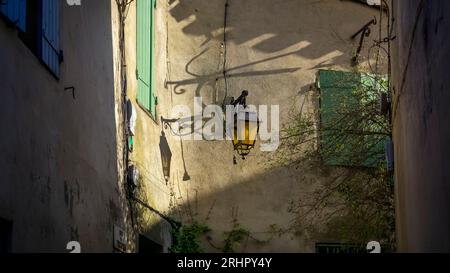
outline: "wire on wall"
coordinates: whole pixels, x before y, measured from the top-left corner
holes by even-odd
[[[401,81],[400,86],[393,110],[393,117],[395,118],[401,97],[403,93],[408,71],[409,71],[410,60],[412,55],[415,39],[416,41],[416,36],[419,20],[421,16],[424,5],[427,0],[421,0],[417,7],[416,14],[410,40],[409,42],[409,46],[407,58],[406,63],[404,70],[401,75]]]
[[[136,225],[133,206],[132,202],[137,203],[166,221],[174,228],[180,227],[181,223],[177,222],[155,208],[135,196],[128,184],[130,174],[128,166],[132,163],[129,157],[129,143],[128,141],[129,131],[127,109],[127,102],[128,98],[127,93],[127,75],[126,48],[125,25],[127,17],[129,12],[130,6],[136,0],[116,0],[119,16],[119,38],[120,60],[121,97],[122,113],[123,143],[123,147],[122,155],[123,153],[124,179],[125,189],[130,212],[131,223],[134,231]]]
[[[225,93],[224,98],[222,104],[224,104],[227,98],[228,94],[228,88],[227,67],[227,34],[228,20],[229,0],[226,0],[225,3],[224,15],[223,32],[223,57],[222,70],[224,81],[224,89]]]

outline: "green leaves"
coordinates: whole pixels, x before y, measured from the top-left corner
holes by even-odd
[[[171,248],[170,251],[174,253],[202,253],[204,250],[200,247],[199,237],[209,232],[210,230],[209,226],[199,224],[195,222],[194,224],[180,227],[179,229],[173,231],[174,243]]]
[[[366,243],[372,239],[391,246],[395,241],[395,219],[392,175],[387,173],[386,168],[384,145],[386,138],[391,135],[391,127],[385,116],[380,115],[380,97],[387,92],[387,80],[383,76],[337,71],[320,71],[320,89],[309,94],[318,107],[314,109],[292,111],[291,119],[282,130],[281,145],[276,157],[277,163],[283,166],[294,165],[309,173],[318,187],[309,194],[289,204],[289,212],[294,213],[293,227],[300,231],[306,230],[318,238],[329,241],[339,241],[345,243]]]
[[[239,223],[235,223],[233,228],[231,231],[227,232],[224,233],[225,237],[226,237],[225,242],[223,249],[224,254],[225,253],[235,253],[234,249],[236,245],[240,243],[242,241],[250,236],[250,231],[247,230],[241,227]]]

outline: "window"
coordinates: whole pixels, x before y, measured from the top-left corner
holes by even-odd
[[[157,98],[155,95],[155,87],[153,79],[154,75],[153,63],[154,61],[153,55],[154,39],[154,9],[156,5],[156,0],[137,0],[137,67],[136,72],[138,84],[137,89],[137,100],[140,106],[143,108],[154,118],[156,117],[156,110]]]
[[[324,70],[320,70],[318,76],[318,85],[320,92],[320,125],[321,129],[320,136],[321,155],[326,165],[337,166],[342,166],[377,167],[385,161],[385,142],[386,136],[384,130],[385,119],[378,112],[378,97],[386,87],[382,87],[379,82],[375,81],[373,76],[368,74],[339,71]]]
[[[2,0],[1,12],[8,22],[13,23],[19,30],[19,36],[22,40],[30,49],[42,62],[56,78],[59,78],[60,72],[60,64],[62,61],[62,52],[60,49],[60,39],[59,34],[60,28],[60,0]]]
[[[38,39],[40,26],[35,22],[39,22],[40,18],[39,12],[40,8],[40,1],[27,1],[26,8],[26,18],[25,29],[19,32],[19,36],[21,39],[34,54],[38,56]]]
[[[12,234],[12,223],[1,218],[0,219],[0,253],[9,253],[11,252]]]
[[[367,253],[367,251],[363,245],[352,244],[330,243],[316,243],[315,249],[315,253],[320,254],[360,254]]]

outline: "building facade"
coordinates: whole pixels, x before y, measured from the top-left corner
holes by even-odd
[[[317,238],[307,232],[288,231],[275,235],[279,230],[288,230],[293,216],[288,210],[290,202],[308,194],[323,179],[307,170],[269,165],[273,153],[261,152],[258,145],[247,160],[234,163],[232,141],[187,141],[173,131],[173,107],[183,105],[194,111],[194,97],[201,97],[204,105],[221,105],[227,96],[239,97],[242,90],[249,90],[248,103],[256,105],[279,105],[281,126],[289,122],[290,113],[303,107],[309,111],[317,107],[308,95],[318,69],[352,70],[351,61],[359,42],[349,38],[377,14],[377,10],[357,2],[325,1],[218,0],[166,1],[147,0],[123,1],[81,1],[80,5],[68,5],[67,1],[41,0],[37,9],[35,1],[14,1],[25,13],[3,11],[0,26],[1,94],[0,118],[4,127],[0,141],[0,209],[2,240],[12,252],[65,252],[68,241],[78,241],[85,252],[142,251],[167,252],[173,242],[171,233],[178,223],[201,223],[211,230],[201,243],[206,252],[223,252],[229,234],[238,226],[250,233],[246,241],[234,244],[232,250],[242,252],[313,252]],[[364,48],[360,56],[367,56],[368,48]]]
[[[394,28],[396,38],[393,42],[392,50],[393,76],[393,114],[397,189],[396,190],[398,249],[402,252],[448,252],[450,248],[450,237],[448,231],[450,227],[449,181],[450,177],[447,161],[449,153],[449,112],[445,102],[449,100],[448,89],[450,82],[445,68],[450,57],[448,46],[450,21],[446,12],[450,8],[449,1],[393,1],[392,14],[395,19]]]
[[[121,133],[116,119],[119,111],[120,97],[118,77],[118,43],[117,39],[118,21],[113,17],[117,9],[113,1],[83,1],[82,6],[70,6],[64,1],[45,1],[6,1],[6,6],[2,6],[2,19],[0,25],[1,90],[3,95],[1,102],[1,121],[10,129],[2,130],[0,144],[2,154],[0,166],[0,215],[8,231],[2,235],[9,244],[7,248],[13,252],[65,252],[69,241],[79,241],[83,252],[113,252],[114,225],[124,227],[127,216],[121,179],[119,146]],[[18,17],[20,24],[15,23]]]
[[[246,103],[254,105],[278,105],[280,110],[280,129],[289,122],[292,113],[302,108],[306,111],[314,111],[317,106],[310,93],[319,69],[351,71],[358,69],[368,71],[368,61],[374,61],[369,55],[370,43],[378,31],[378,25],[372,29],[374,34],[362,43],[359,68],[352,67],[351,62],[359,45],[359,38],[351,39],[354,34],[379,14],[380,10],[363,3],[334,1],[272,1],[268,0],[162,1],[153,2],[153,34],[152,67],[150,97],[140,94],[140,53],[135,44],[140,42],[138,20],[143,0],[137,0],[130,5],[126,25],[128,92],[137,109],[135,147],[130,159],[139,167],[148,201],[157,209],[185,224],[199,224],[211,230],[200,239],[202,248],[209,252],[222,252],[230,246],[230,234],[243,233],[245,239],[232,243],[232,250],[239,252],[314,252],[316,242],[323,239],[305,230],[292,229],[292,219],[296,216],[289,212],[289,204],[310,194],[327,176],[300,168],[276,166],[271,159],[277,152],[261,152],[259,144],[245,161],[238,159],[235,165],[233,161],[233,147],[230,141],[187,140],[173,129],[177,116],[171,113],[175,106],[186,106],[195,118],[195,97],[201,97],[203,105],[222,105],[227,97],[238,97],[244,89],[250,91]],[[163,166],[168,154],[170,159],[170,170]],[[199,132],[204,127],[195,125],[191,131]],[[160,218],[153,216],[153,221],[160,222]],[[323,227],[318,226],[318,234]]]

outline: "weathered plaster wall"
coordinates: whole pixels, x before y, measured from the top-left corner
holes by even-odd
[[[0,120],[3,125],[0,140],[0,217],[13,221],[12,246],[14,252],[65,252],[66,244],[72,240],[79,240],[84,252],[113,252],[113,224],[122,225],[124,218],[118,172],[116,112],[115,73],[117,69],[117,50],[112,37],[113,29],[117,29],[117,21],[112,19],[114,1],[83,1],[80,7],[61,6],[61,43],[65,58],[61,66],[61,77],[58,81],[50,75],[34,55],[20,40],[14,30],[9,28],[0,19],[0,88],[2,95],[0,102]],[[75,98],[63,88],[75,86]]]
[[[398,248],[402,252],[445,252],[450,250],[450,197],[450,174],[448,166],[450,147],[449,109],[448,105],[450,84],[447,65],[450,59],[448,46],[450,42],[448,33],[450,22],[447,12],[450,8],[450,2],[442,0],[434,1],[415,1],[394,1],[395,31],[397,38],[393,44],[393,58],[394,118],[394,139],[395,145],[397,220]]]
[[[250,91],[249,104],[280,104],[282,123],[286,122],[292,109],[298,109],[304,101],[307,108],[313,107],[306,94],[318,68],[350,69],[349,62],[356,45],[347,38],[376,14],[374,10],[354,3],[335,1],[308,1],[230,0],[225,20],[225,0],[203,1],[159,1],[156,11],[155,82],[159,103],[156,117],[149,117],[136,103],[136,26],[135,1],[130,5],[125,28],[128,95],[138,110],[134,152],[130,158],[140,169],[146,202],[155,209],[182,219],[204,222],[212,228],[212,243],[220,248],[223,242],[223,232],[230,231],[234,217],[260,241],[268,239],[271,226],[286,227],[292,218],[287,209],[289,201],[308,193],[320,179],[304,170],[280,168],[270,168],[266,165],[269,155],[256,150],[247,161],[232,165],[232,146],[229,142],[183,141],[160,123],[160,117],[169,117],[173,106],[183,104],[192,108],[194,96],[202,96],[205,104],[221,104],[226,90],[228,95],[237,96],[244,88]],[[0,145],[2,156],[0,160],[0,216],[14,222],[13,251],[63,251],[68,240],[80,240],[84,251],[112,252],[113,224],[126,225],[125,215],[130,210],[123,198],[122,154],[123,144],[119,73],[118,24],[117,7],[113,1],[84,1],[81,7],[63,6],[61,39],[65,55],[60,82],[56,81],[2,21],[0,26],[2,63],[0,84],[3,95],[0,119],[8,130],[3,130]],[[314,238],[307,234],[285,234],[267,243],[251,240],[236,250],[278,252],[313,251]],[[170,242],[167,237],[167,224],[153,213],[143,208],[143,221],[139,223],[140,232],[166,247]],[[166,184],[162,170],[160,143],[163,130],[172,153],[171,176]],[[76,100],[63,89],[68,86],[76,86]],[[222,74],[224,65],[227,71],[227,89]],[[218,250],[205,243],[208,252]],[[227,25],[224,45],[224,21]]]
[[[254,104],[280,105],[282,123],[287,122],[290,112],[305,103],[306,110],[314,106],[306,94],[315,79],[315,74],[319,68],[350,70],[350,60],[357,45],[348,38],[377,14],[376,10],[356,3],[330,0],[326,1],[288,0],[277,1],[265,0],[228,1],[229,7],[225,18],[225,0],[206,1],[202,0],[180,1],[169,1],[167,19],[168,33],[167,48],[162,40],[167,38],[162,31],[161,20],[157,22],[158,39],[157,46],[157,90],[160,103],[158,113],[166,118],[172,105],[188,105],[192,110],[194,96],[202,96],[205,104],[221,104],[226,91],[222,71],[225,59],[228,95],[237,97],[244,88],[251,92],[247,103]],[[269,168],[266,163],[270,154],[260,152],[258,147],[246,161],[233,166],[231,142],[183,141],[183,151],[178,138],[166,130],[174,157],[172,161],[172,175],[168,186],[164,186],[157,147],[161,128],[141,112],[138,130],[136,160],[142,162],[149,171],[148,188],[154,204],[163,209],[167,207],[170,196],[174,196],[170,212],[188,222],[193,219],[207,224],[212,230],[210,234],[213,245],[219,248],[223,246],[224,232],[231,231],[234,217],[261,242],[271,238],[270,230],[273,225],[283,228],[288,226],[293,216],[287,210],[290,201],[308,194],[315,185],[321,181],[320,176],[313,176],[306,170],[275,167]],[[260,252],[281,252],[314,251],[315,238],[306,233],[296,234],[287,233],[267,243],[262,243],[252,239],[236,249],[237,251]],[[190,180],[184,181],[183,158]],[[226,55],[223,34],[225,19],[227,25],[226,32]],[[219,251],[206,242],[204,245],[208,251]],[[129,63],[129,74],[133,75],[135,66]],[[158,10],[157,14],[162,18],[165,11]],[[368,56],[365,48],[362,56]],[[130,56],[135,53],[128,49]]]
[[[130,156],[130,163],[138,167],[141,178],[141,199],[148,205],[164,214],[169,215],[172,196],[163,174],[160,148],[161,134],[163,127],[160,120],[161,116],[167,117],[172,107],[172,96],[166,88],[164,82],[167,71],[166,45],[167,37],[167,4],[163,1],[158,1],[154,16],[155,35],[154,58],[154,70],[155,88],[159,103],[156,117],[151,116],[139,106],[136,99],[137,91],[136,68],[136,0],[129,4],[125,28],[127,75],[128,90],[127,95],[132,102],[137,112],[136,134],[134,138],[134,149]],[[164,247],[166,252],[171,243],[168,223],[156,214],[143,206],[135,203],[135,214],[137,221],[137,231]],[[167,138],[172,155],[172,177],[178,174],[180,165],[179,144],[176,138]]]

